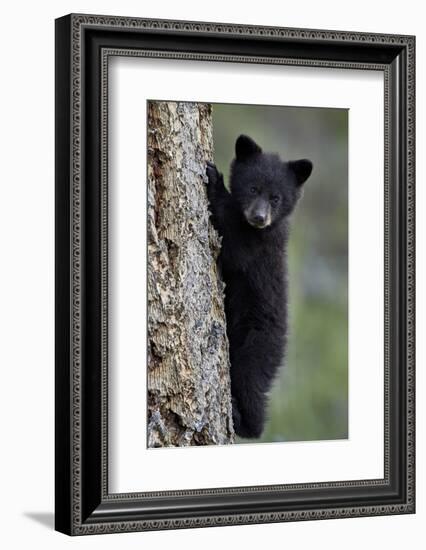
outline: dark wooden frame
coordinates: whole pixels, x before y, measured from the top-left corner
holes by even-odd
[[[404,36],[177,21],[137,19],[105,16],[69,15],[56,21],[56,468],[56,529],[71,535],[298,520],[408,513],[414,513],[414,166],[415,99],[414,95],[415,41],[414,36]],[[385,191],[384,195],[385,213],[385,405],[384,478],[379,480],[345,481],[340,482],[125,494],[109,494],[107,480],[107,240],[107,80],[108,58],[112,55],[122,55],[215,61],[289,64],[383,71],[385,79]]]

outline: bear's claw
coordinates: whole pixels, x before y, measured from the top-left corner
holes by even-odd
[[[214,163],[207,161],[206,173],[208,177],[208,183],[213,184],[217,183],[218,176],[218,172],[216,167]]]

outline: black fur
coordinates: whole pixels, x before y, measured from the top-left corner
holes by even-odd
[[[225,285],[225,309],[230,347],[231,378],[234,429],[241,437],[258,438],[264,429],[267,393],[284,358],[287,334],[287,309],[286,252],[289,229],[288,218],[301,194],[301,186],[312,172],[312,163],[307,160],[284,162],[275,154],[267,154],[248,136],[240,136],[236,142],[236,158],[231,162],[230,193],[225,189],[223,177],[212,163],[207,163],[208,195],[213,223],[222,238],[222,246],[219,258],[219,265]]]

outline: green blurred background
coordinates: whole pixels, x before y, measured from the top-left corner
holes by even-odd
[[[213,119],[215,154],[215,162],[228,184],[230,162],[234,156],[234,143],[239,134],[248,134],[266,151],[279,153],[284,160],[307,158],[312,160],[314,167],[312,175],[305,184],[304,194],[293,215],[288,257],[289,265],[289,332],[287,358],[272,390],[269,403],[268,420],[261,442],[344,439],[348,437],[348,111],[344,109],[213,104]]]

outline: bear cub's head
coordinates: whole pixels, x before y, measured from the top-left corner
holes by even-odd
[[[312,161],[305,159],[286,162],[282,161],[277,154],[264,153],[257,143],[248,136],[240,135],[235,144],[236,156],[231,165],[230,185],[232,197],[249,225],[257,229],[264,229],[273,225],[291,214],[301,194],[302,185],[308,178],[312,171]]]

